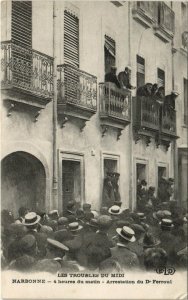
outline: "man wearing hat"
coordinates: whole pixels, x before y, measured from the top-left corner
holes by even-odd
[[[121,228],[117,228],[116,231],[118,235],[119,240],[114,248],[111,249],[112,257],[113,258],[117,260],[122,268],[127,269],[129,269],[139,267],[139,261],[137,256],[136,253],[133,252],[129,246],[129,243],[132,243],[136,241],[135,234],[135,233],[130,227],[126,226],[125,226]]]
[[[19,208],[18,212],[19,216],[16,220],[15,223],[19,224],[23,222],[24,220],[25,215],[28,213],[28,209],[27,208],[22,206],[22,207]]]
[[[118,184],[120,175],[118,172],[114,172],[113,175],[113,179],[112,183],[114,191],[114,195],[115,199],[114,204],[117,203],[119,204],[121,201],[121,197],[119,191],[119,182]],[[119,206],[121,206],[120,204]]]
[[[57,221],[59,217],[59,215],[58,210],[53,210],[49,212],[48,215],[49,219],[52,220],[56,220]]]
[[[125,70],[119,73],[118,75],[118,79],[120,83],[120,85],[122,89],[134,89],[137,87],[133,87],[130,83],[130,75],[131,71],[130,67],[125,67]]]
[[[115,84],[117,86],[115,87],[121,88],[119,81],[116,74],[117,68],[115,66],[111,66],[111,71],[105,75],[105,82],[110,82]]]
[[[76,213],[76,202],[74,201],[69,201],[67,204],[66,210],[64,214],[65,217],[67,217],[71,215],[75,215]]]

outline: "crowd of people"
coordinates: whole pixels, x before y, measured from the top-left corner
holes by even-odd
[[[61,213],[57,210],[53,210],[47,213],[30,211],[28,208],[20,207],[18,218],[14,218],[11,212],[7,210],[2,210],[1,215],[2,224],[1,245],[1,260],[2,270],[15,270],[21,272],[48,272],[54,274],[61,272],[67,273],[71,272],[89,272],[116,273],[134,269],[138,270],[153,271],[160,267],[166,267],[170,266],[179,269],[186,268],[187,262],[187,222],[188,216],[187,211],[179,206],[177,201],[173,200],[166,202],[161,202],[144,212],[139,210],[133,212],[128,209],[123,209],[120,199],[110,207],[102,206],[100,211],[92,210],[91,206],[88,202],[81,205],[73,201],[69,201],[65,211]]]

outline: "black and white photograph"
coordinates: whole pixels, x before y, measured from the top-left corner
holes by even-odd
[[[188,162],[188,1],[82,1],[44,0],[22,1],[1,0],[1,286],[3,299],[153,299],[187,299],[187,282]]]

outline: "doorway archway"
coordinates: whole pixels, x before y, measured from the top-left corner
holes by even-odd
[[[18,151],[10,154],[3,158],[1,165],[1,175],[2,181],[1,192],[1,209],[8,209],[12,211],[15,217],[17,216],[17,213],[20,206],[25,206],[30,209],[35,211],[37,210],[41,210],[45,208],[46,184],[46,176],[44,167],[40,160],[33,155],[27,152],[22,151]]]

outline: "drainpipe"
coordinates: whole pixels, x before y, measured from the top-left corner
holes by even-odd
[[[130,111],[131,115],[131,121],[129,125],[129,149],[129,173],[129,207],[132,211],[136,203],[133,203],[134,199],[134,188],[135,188],[133,180],[134,180],[133,171],[133,141],[134,143],[133,136],[133,121],[132,116],[133,118],[132,107],[132,93],[131,96],[131,107]],[[132,17],[131,2],[128,2],[128,64],[131,68],[131,49],[132,25]]]
[[[58,195],[57,190],[58,186],[57,173],[57,57],[56,48],[57,42],[56,44],[57,38],[57,34],[56,30],[57,26],[57,6],[56,1],[53,1],[53,56],[54,60],[53,67],[53,85],[54,89],[53,106],[53,180],[52,185],[53,183],[52,192],[52,208],[58,208]]]

